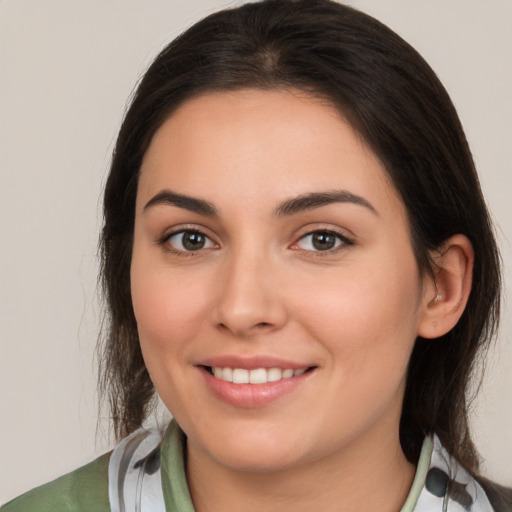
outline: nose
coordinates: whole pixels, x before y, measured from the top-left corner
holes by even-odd
[[[217,298],[213,310],[213,321],[218,329],[225,331],[238,338],[245,339],[272,332],[281,328],[287,322],[287,310],[282,290],[278,289],[279,283],[279,269],[269,263],[268,259],[253,256],[247,258],[241,255],[224,262],[224,267],[218,276],[219,280],[219,286]]]

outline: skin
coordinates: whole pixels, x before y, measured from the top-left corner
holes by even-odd
[[[439,270],[437,288],[430,277],[421,276],[414,257],[404,207],[378,159],[333,107],[297,91],[244,90],[226,93],[210,93],[185,102],[157,131],[144,158],[138,188],[131,277],[133,303],[145,362],[159,395],[187,435],[187,476],[196,511],[311,510],[315,507],[325,511],[400,510],[412,482],[415,468],[405,458],[400,448],[398,429],[408,361],[417,335],[437,337],[458,319],[466,303],[455,296],[470,285],[458,286],[471,269],[470,248],[461,236],[443,250],[447,271]],[[221,400],[208,389],[197,363],[205,359],[228,354],[243,357],[258,355],[278,357],[313,368],[293,391],[262,407],[239,407]],[[344,191],[363,200],[337,202],[276,216],[276,208],[292,198],[327,191]],[[217,210],[214,216],[153,197],[168,190],[207,202]],[[183,230],[201,231],[208,237],[203,249],[187,252],[181,244]],[[310,232],[336,232],[336,248],[325,252],[314,248]]]

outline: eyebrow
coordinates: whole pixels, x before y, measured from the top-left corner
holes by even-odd
[[[287,200],[280,204],[274,211],[274,216],[279,217],[284,217],[294,215],[298,213],[329,205],[335,203],[349,203],[364,207],[376,215],[378,215],[377,211],[369,201],[362,197],[344,190],[337,190],[335,191],[320,192],[304,194]],[[143,209],[144,212],[157,205],[170,205],[185,209],[193,212],[211,217],[219,217],[219,212],[213,203],[208,201],[177,193],[167,189],[161,191],[146,203]]]
[[[176,193],[169,190],[162,190],[146,203],[143,209],[144,213],[150,208],[159,205],[169,205],[181,208],[200,214],[212,217],[218,217],[219,213],[216,207],[211,203],[207,201],[189,196]]]
[[[344,190],[335,190],[331,191],[305,194],[287,200],[278,206],[274,211],[274,215],[278,217],[289,216],[305,211],[329,205],[335,203],[349,203],[364,207],[376,215],[378,215],[377,211],[369,201],[362,197]]]

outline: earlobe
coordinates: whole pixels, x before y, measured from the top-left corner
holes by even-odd
[[[432,256],[434,263],[433,273],[434,280],[430,279],[429,283],[424,290],[423,308],[418,328],[418,336],[431,339],[439,337],[447,333],[456,325],[466,306],[471,289],[474,258],[474,251],[471,243],[465,235],[457,234],[446,240]]]

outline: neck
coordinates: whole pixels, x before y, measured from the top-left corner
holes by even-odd
[[[292,468],[261,472],[238,471],[225,466],[210,458],[192,445],[188,444],[187,471],[190,490],[196,512],[218,512],[228,510],[243,512],[294,510],[300,512],[318,509],[324,512],[359,512],[363,510],[378,510],[382,512],[398,512],[405,501],[414,477],[415,468],[406,459],[401,449],[398,434],[384,442],[381,436],[367,436],[336,453],[315,461],[308,461]]]

